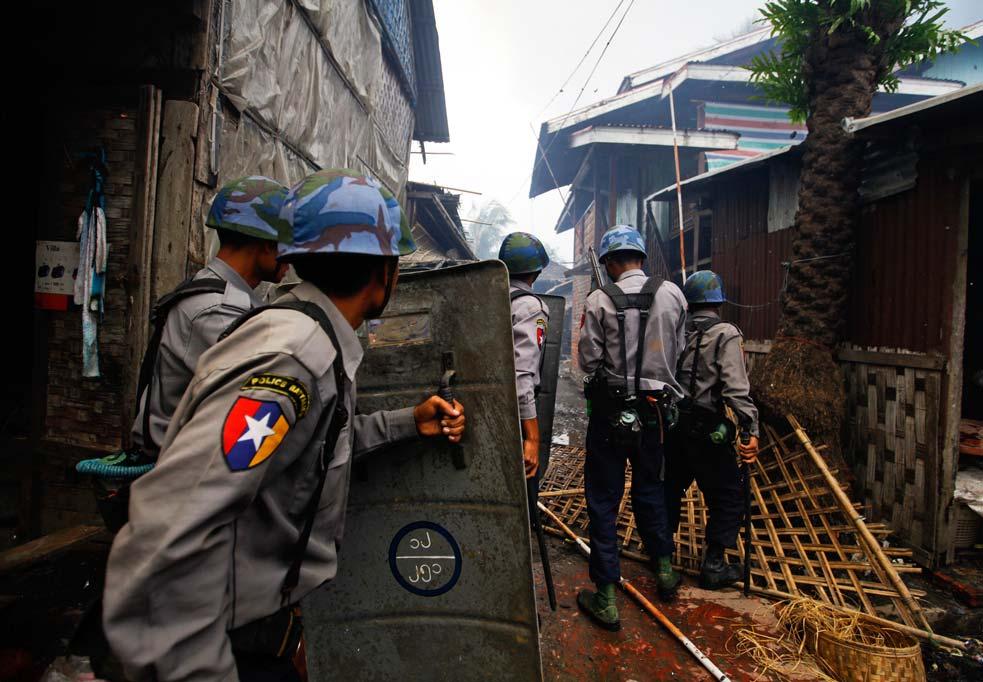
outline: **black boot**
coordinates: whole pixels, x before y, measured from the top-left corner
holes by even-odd
[[[707,547],[701,571],[699,584],[702,588],[712,590],[720,589],[731,585],[741,579],[741,571],[739,566],[728,564],[724,555],[724,549],[721,545],[712,544]]]

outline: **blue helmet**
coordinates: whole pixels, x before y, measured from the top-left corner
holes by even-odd
[[[213,199],[206,221],[207,227],[237,232],[258,239],[282,242],[289,240],[290,232],[289,222],[280,218],[280,213],[287,194],[287,188],[274,180],[263,176],[247,176],[232,181],[222,187]]]
[[[290,226],[292,239],[279,245],[279,255],[281,259],[317,253],[344,253],[396,257],[412,253],[417,249],[408,222],[395,197],[375,179],[350,169],[325,169],[312,174],[292,187],[286,197],[280,215]]]
[[[726,303],[726,298],[721,277],[710,270],[701,270],[688,277],[683,287],[683,293],[688,303]]]
[[[499,251],[499,259],[505,263],[510,275],[529,274],[542,271],[550,262],[548,254],[542,242],[532,234],[521,232],[514,232],[505,237]]]
[[[647,256],[643,238],[637,230],[629,225],[616,225],[605,232],[601,239],[598,257],[603,262],[607,255],[616,251],[635,251],[640,253],[643,258]]]

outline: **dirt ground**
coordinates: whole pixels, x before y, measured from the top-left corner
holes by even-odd
[[[558,604],[556,613],[550,611],[540,562],[536,564],[537,597],[541,622],[541,651],[545,680],[573,680],[619,682],[657,680],[711,680],[710,674],[660,625],[623,592],[619,593],[619,611],[622,622],[621,632],[613,633],[597,627],[577,608],[576,595],[580,589],[591,587],[586,560],[568,543],[549,537],[551,560]],[[699,588],[688,578],[675,603],[665,605],[658,601],[654,578],[646,566],[631,560],[622,560],[623,575],[691,639],[693,643],[734,681],[763,679],[814,680],[821,678],[804,668],[793,677],[760,677],[751,659],[736,656],[728,645],[734,630],[754,624],[777,636],[776,622],[770,602],[753,596],[746,599],[736,590],[710,592]]]

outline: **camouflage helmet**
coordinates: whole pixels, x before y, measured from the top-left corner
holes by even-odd
[[[237,232],[259,239],[273,241],[283,241],[289,238],[289,224],[279,216],[287,193],[287,188],[274,180],[263,176],[247,176],[229,182],[221,188],[213,199],[206,221],[207,227]]]
[[[550,260],[546,250],[542,242],[531,234],[523,232],[515,232],[506,236],[500,248],[498,258],[505,263],[510,274],[514,275],[535,273],[541,271],[549,264]]]
[[[616,225],[605,232],[601,239],[599,254],[599,260],[603,262],[607,255],[616,251],[638,251],[643,258],[647,256],[644,244],[644,240],[639,232],[630,225]]]
[[[710,270],[701,270],[689,276],[684,283],[683,292],[688,303],[726,303],[726,298],[721,277]]]
[[[325,169],[310,175],[289,190],[281,215],[291,226],[291,238],[279,246],[280,259],[299,255],[341,253],[381,256],[399,256],[411,254],[417,249],[404,214],[394,196],[376,180],[351,169]]]

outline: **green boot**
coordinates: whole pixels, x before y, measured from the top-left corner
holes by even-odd
[[[671,564],[671,557],[666,556],[664,557],[658,557],[656,563],[656,571],[657,585],[659,596],[662,601],[670,601],[674,599],[681,581],[681,577],[673,568]]]
[[[598,585],[598,591],[584,590],[580,591],[577,598],[578,606],[600,626],[610,631],[619,631],[621,626],[616,604],[615,587],[613,583]]]

